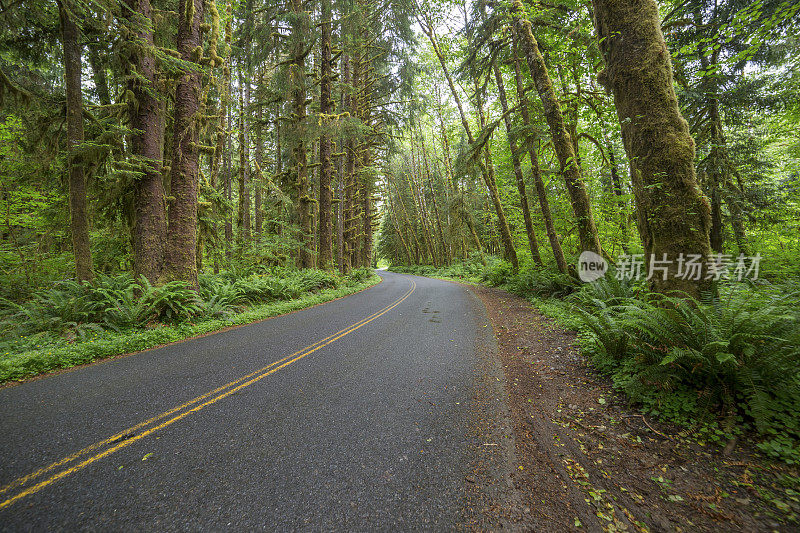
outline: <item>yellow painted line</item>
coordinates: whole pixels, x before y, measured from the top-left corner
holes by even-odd
[[[15,495],[0,503],[0,511],[27,496],[35,493],[49,485],[139,440],[184,418],[190,414],[198,411],[245,388],[349,334],[394,309],[409,297],[415,291],[416,283],[412,280],[412,288],[399,299],[383,309],[342,330],[277,361],[267,366],[211,391],[104,440],[89,446],[48,466],[13,481],[0,489],[1,493],[24,484],[58,467],[66,464],[84,455],[148,425],[196,403],[247,379],[252,378],[242,384],[189,409],[151,428],[130,437],[76,465],[62,471]]]
[[[54,469],[69,463],[90,452],[125,437],[138,430],[222,391],[228,388],[269,369],[276,365],[324,342],[356,326],[378,314],[381,310],[352,325],[329,336],[286,357],[219,387],[209,392],[192,399],[178,406],[131,427],[121,431],[102,441],[95,443],[34,472],[14,480],[0,488],[0,494],[25,484],[42,475]]]

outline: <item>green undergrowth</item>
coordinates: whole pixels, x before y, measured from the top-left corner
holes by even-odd
[[[616,280],[612,272],[598,282],[585,284],[553,270],[524,264],[517,273],[504,261],[489,257],[484,265],[473,260],[469,264],[449,267],[450,272],[468,272],[470,279],[514,293],[531,300],[543,314],[555,319],[562,327],[579,331],[579,346],[595,368],[612,379],[613,386],[648,414],[685,428],[683,434],[703,443],[724,445],[736,437],[753,436],[761,452],[790,464],[800,464],[800,295],[792,284],[778,285],[763,281],[759,283],[720,283],[717,295],[698,301],[650,293],[642,283]],[[406,267],[390,269],[437,277],[444,269]]]
[[[126,275],[101,277],[91,284],[64,281],[47,290],[36,293],[32,299],[22,304],[4,301],[0,317],[0,383],[22,379],[55,370],[66,368],[117,355],[144,350],[234,326],[247,324],[322,303],[357,292],[379,282],[380,278],[368,269],[359,269],[346,276],[315,270],[272,269],[266,272],[241,277],[235,272],[201,275],[197,292],[178,281],[155,288],[144,279],[135,280]]]

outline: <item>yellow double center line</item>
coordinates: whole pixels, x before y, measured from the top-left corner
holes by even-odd
[[[416,285],[412,279],[412,286],[403,296],[388,306],[342,330],[258,370],[237,379],[107,438],[84,448],[49,465],[0,487],[0,495],[28,485],[36,479],[62,467],[66,468],[35,484],[23,489],[0,503],[1,510],[63,478],[88,466],[97,461],[150,435],[247,387],[349,334],[387,313],[402,303],[414,292]],[[109,445],[111,446],[75,464],[68,466],[83,457]]]

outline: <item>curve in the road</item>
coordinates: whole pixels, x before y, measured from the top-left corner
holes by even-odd
[[[0,495],[24,486],[47,473],[69,464],[88,454],[106,446],[111,446],[75,465],[60,471],[50,477],[15,494],[0,503],[1,510],[113,453],[138,441],[255,383],[355,331],[397,307],[415,291],[416,283],[411,279],[411,286],[405,294],[384,308],[337,332],[276,361],[260,369],[241,377],[160,414],[124,430],[99,442],[95,443],[31,473],[16,479],[0,488]],[[168,419],[139,433],[135,433],[165,418]]]

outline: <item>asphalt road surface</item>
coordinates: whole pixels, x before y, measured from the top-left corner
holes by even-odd
[[[285,316],[0,389],[0,529],[5,530],[359,530],[453,530],[463,523],[464,480],[469,461],[469,400],[476,383],[479,337],[487,331],[483,305],[460,285],[418,277],[382,272],[383,282],[361,293]]]

